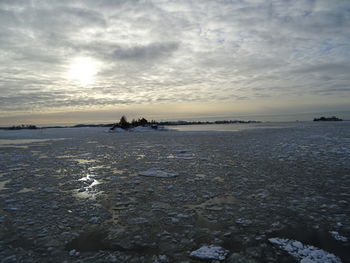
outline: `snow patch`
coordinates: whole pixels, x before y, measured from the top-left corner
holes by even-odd
[[[228,251],[219,246],[211,245],[208,246],[206,245],[190,253],[190,256],[196,258],[206,260],[224,260],[226,257],[228,253]]]
[[[156,130],[152,128],[147,126],[148,127],[140,126],[136,126],[138,127],[131,128],[130,131],[135,132],[145,132],[154,131]]]
[[[285,250],[285,251],[296,259],[300,261],[300,263],[341,263],[341,260],[335,255],[323,250],[316,247],[310,245],[306,245],[298,241],[282,238],[268,238],[269,242],[277,246],[281,249]]]
[[[116,128],[112,130],[110,129],[106,132],[113,133],[122,133],[127,131],[127,130],[119,128]]]

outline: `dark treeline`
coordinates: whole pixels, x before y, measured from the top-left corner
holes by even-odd
[[[261,121],[247,120],[249,121],[239,120],[228,120],[206,121],[186,121],[182,120],[174,121],[157,121],[153,120],[149,121],[143,117],[138,119],[134,119],[130,122],[128,122],[126,117],[122,116],[119,122],[115,123],[103,124],[79,124],[72,126],[52,126],[38,127],[35,125],[26,125],[24,124],[20,125],[16,125],[8,127],[0,127],[0,130],[11,130],[34,129],[61,128],[69,128],[92,127],[109,127],[112,129],[119,128],[128,129],[140,126],[148,126],[156,129],[158,125],[159,126],[185,125],[199,125],[222,124],[238,124],[261,123]],[[314,118],[313,121],[344,121],[336,116],[329,117],[325,117],[323,116],[319,118]]]
[[[190,125],[197,125],[220,124],[224,124],[247,123],[260,123],[260,121],[256,121],[230,120],[206,121],[185,121],[181,120],[175,121],[157,121],[153,120],[149,121],[144,118],[134,119],[130,122],[128,122],[126,117],[123,115],[119,122],[115,123],[103,124],[79,124],[71,126],[50,126],[38,127],[34,125],[20,125],[8,127],[0,127],[0,129],[5,130],[11,130],[32,129],[36,129],[59,128],[70,128],[93,127],[109,127],[113,129],[118,128],[128,129],[140,126],[148,126],[156,129],[157,126]]]
[[[111,127],[111,130],[113,130],[116,128],[128,129],[133,128],[140,126],[144,126],[144,127],[148,126],[154,128],[158,127],[157,126],[157,122],[153,120],[149,122],[149,121],[144,118],[143,117],[136,120],[137,119],[134,119],[130,122],[128,122],[126,117],[124,116],[122,116],[119,122],[115,124]]]
[[[314,118],[314,121],[343,121],[342,119],[335,117],[337,116],[334,116],[330,117],[326,117]]]
[[[125,116],[122,116],[122,117],[119,122],[113,125],[111,129],[112,130],[116,128],[128,129],[140,126],[148,126],[157,129],[157,126],[161,126],[182,125],[198,125],[219,124],[224,124],[245,123],[260,123],[260,121],[250,121],[234,120],[230,120],[208,121],[164,121],[158,122],[154,120],[150,121],[146,120],[145,118],[141,118],[137,120],[133,119],[130,124],[127,120]]]
[[[0,129],[9,130],[14,130],[29,129],[38,129],[38,127],[34,125],[26,125],[22,124],[22,125],[13,126],[9,127],[0,127]]]
[[[149,121],[144,118],[140,118],[142,119],[134,120],[134,119],[130,122],[126,121],[122,121],[122,123],[119,122],[114,124],[79,124],[72,127],[112,127],[116,125],[116,127],[133,128],[131,127],[143,126],[160,125],[164,126],[181,125],[195,125],[216,124],[224,124],[245,123],[261,123],[261,121],[254,121],[248,120],[250,121],[236,120],[230,120],[208,121],[185,121],[181,120],[175,121],[157,121],[153,120]]]

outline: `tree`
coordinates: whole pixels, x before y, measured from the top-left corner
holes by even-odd
[[[141,118],[142,119],[139,119],[138,123],[140,124],[138,125],[144,126],[148,124],[148,122],[145,118]]]
[[[120,120],[119,122],[119,126],[124,129],[126,129],[131,125],[127,122],[127,118],[123,115]]]

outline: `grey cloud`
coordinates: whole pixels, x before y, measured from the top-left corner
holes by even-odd
[[[78,32],[83,29],[98,27],[103,28],[105,27],[107,23],[102,14],[96,11],[83,8],[71,7],[58,7],[54,9],[49,7],[47,8],[35,8],[21,15],[22,20],[28,27],[36,32],[40,35],[44,37],[49,37],[53,34],[57,34],[62,37],[67,38],[70,34],[74,35],[74,33]]]
[[[163,58],[167,56],[170,56],[173,52],[177,50],[179,46],[179,44],[175,42],[167,42],[163,43],[152,43],[148,45],[141,46],[121,47],[117,47],[113,52],[112,57],[116,59],[125,60],[154,60],[159,58]]]
[[[334,82],[332,82],[325,84],[314,91],[315,92],[321,94],[328,95],[332,95],[345,94],[349,92],[350,92],[350,86],[349,82],[341,83],[340,81],[339,83],[332,81]]]
[[[328,93],[343,92],[350,92],[350,87],[346,87],[348,88],[334,88],[326,89],[318,91],[318,92],[323,93],[327,92]]]
[[[306,74],[318,72],[317,73],[339,74],[349,74],[350,70],[350,62],[346,61],[348,62],[328,63],[322,63],[310,65],[303,65],[298,68],[295,70],[292,72]]]
[[[15,95],[8,97],[0,97],[1,110],[14,111],[18,111],[32,109],[37,109],[51,107],[59,108],[66,107],[86,107],[100,105],[113,105],[124,104],[128,103],[124,100],[120,100],[116,98],[103,98],[105,99],[91,97],[87,96],[83,96],[79,93],[71,94],[55,92],[41,92],[39,93],[27,93]]]
[[[93,41],[87,45],[85,44],[77,44],[73,43],[70,47],[77,52],[82,54],[86,54],[90,56],[98,58],[102,60],[115,62],[119,61],[128,62],[126,61],[135,62],[145,62],[156,61],[162,58],[167,58],[171,57],[174,52],[180,48],[180,43],[175,41],[169,42],[157,42],[141,45],[137,45],[129,44],[127,45],[119,43],[107,43],[99,41]]]

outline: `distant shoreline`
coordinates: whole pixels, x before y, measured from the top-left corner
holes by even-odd
[[[235,124],[243,124],[272,123],[276,121],[255,121],[250,120],[246,121],[240,120],[230,120],[228,121],[225,120],[221,121],[175,121],[153,122],[154,124],[162,126],[175,126],[198,125],[202,125]],[[58,128],[56,129],[71,128],[97,127],[104,127],[109,128],[113,127],[116,123],[109,123],[107,124],[86,124],[64,125],[42,126],[42,127],[34,125],[28,125],[8,126],[0,127],[0,130],[28,130],[47,129],[51,129]],[[287,122],[314,122],[316,120],[301,121],[295,120],[297,121],[284,121]],[[346,122],[350,120],[343,120],[341,121]],[[332,122],[328,120],[327,122]],[[334,121],[337,122],[339,121]]]
[[[153,122],[151,123],[156,125],[163,126],[173,126],[194,125],[202,125],[225,124],[242,124],[263,123],[260,121],[256,121],[248,120],[250,121],[236,120],[221,120],[217,121],[171,121],[157,122]],[[110,123],[108,124],[81,124],[61,126],[57,125],[58,126],[46,126],[40,127],[33,125],[23,125],[3,127],[0,127],[0,130],[32,130],[41,129],[64,128],[72,128],[95,127],[104,127],[109,128],[113,127],[116,123]]]

